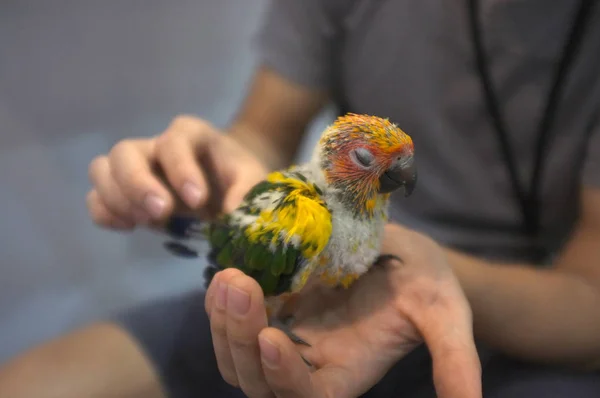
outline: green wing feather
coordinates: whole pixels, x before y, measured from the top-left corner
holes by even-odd
[[[322,197],[322,191],[298,171],[288,171],[271,173],[265,180],[257,184],[250,190],[237,210],[223,217],[209,226],[208,237],[211,247],[209,258],[212,269],[211,275],[220,270],[233,267],[239,269],[256,280],[267,297],[290,291],[292,279],[307,263],[316,259],[328,242],[331,234],[331,213]]]

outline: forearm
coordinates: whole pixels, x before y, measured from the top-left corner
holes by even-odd
[[[477,338],[497,349],[526,360],[560,363],[578,366],[589,366],[598,362],[600,358],[600,290],[583,277],[572,273],[559,271],[555,269],[538,269],[525,265],[492,264],[449,250],[448,255],[454,269],[465,290],[473,311],[475,333]]]
[[[329,97],[326,91],[303,87],[288,80],[266,67],[260,67],[251,83],[248,95],[228,131],[229,134],[257,156],[269,170],[279,169],[288,166],[294,159],[308,125],[319,112],[327,102]]]
[[[286,150],[285,146],[281,146],[276,140],[272,139],[272,135],[265,134],[265,130],[260,130],[248,123],[240,121],[233,124],[225,132],[253,154],[268,170],[274,170],[286,167],[290,164],[294,157],[295,152],[295,148]]]
[[[114,398],[118,397],[129,398],[160,398],[166,396],[157,376],[150,363],[129,337],[115,326],[102,324],[93,326],[70,334],[36,348],[19,356],[0,367],[0,397],[23,398],[68,398],[91,397]]]

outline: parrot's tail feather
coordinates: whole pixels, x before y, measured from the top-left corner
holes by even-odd
[[[219,253],[218,249],[213,247],[208,253],[207,256],[207,260],[210,265],[218,269],[221,268],[218,263],[217,261],[217,257]]]
[[[219,270],[218,268],[210,264],[209,264],[205,266],[204,273],[205,283],[204,288],[207,290],[215,275]]]
[[[181,243],[173,241],[169,241],[164,244],[165,248],[173,254],[181,257],[190,258],[196,258],[199,256],[197,251],[194,250]]]
[[[217,256],[219,252],[217,248],[212,248],[208,253],[206,257],[207,261],[207,264],[204,271],[205,283],[205,288],[208,288],[213,278],[216,273],[222,270],[222,267],[218,264],[217,260]]]
[[[206,239],[208,230],[208,224],[195,217],[187,216],[171,216],[167,222],[164,228],[166,232],[174,238],[179,239]]]
[[[165,232],[175,239],[165,243],[165,247],[173,254],[181,257],[190,258],[196,258],[200,257],[199,253],[187,245],[174,240],[185,241],[202,241],[209,244],[210,249],[206,255],[206,263],[203,274],[205,280],[204,283],[205,288],[208,288],[216,273],[225,268],[218,263],[217,259],[223,248],[214,244],[214,239],[210,238],[216,226],[221,224],[217,222],[204,222],[198,218],[191,216],[171,216],[164,227]]]

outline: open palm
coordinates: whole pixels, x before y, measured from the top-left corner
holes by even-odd
[[[481,397],[479,364],[472,337],[470,310],[460,288],[445,260],[441,249],[429,239],[392,224],[387,229],[382,252],[392,253],[403,259],[402,263],[394,260],[376,266],[350,288],[333,290],[313,287],[291,305],[295,317],[294,332],[308,342],[311,346],[295,345],[279,330],[267,327],[262,293],[257,283],[237,270],[230,269],[217,274],[207,293],[206,306],[210,317],[216,354],[222,376],[231,384],[240,386],[248,396],[263,396],[267,390],[279,397],[356,397],[368,390],[399,360],[423,341],[428,344],[434,363],[434,379],[439,397]],[[277,349],[279,362],[275,368],[265,361],[265,340]],[[247,312],[241,316],[233,311],[240,300],[240,293],[246,294],[250,301]],[[298,352],[314,365],[310,373]],[[223,293],[222,286],[228,286],[227,294]],[[215,304],[220,294],[220,304]]]
[[[343,375],[347,390],[363,393],[382,377],[391,366],[422,342],[422,338],[417,329],[406,314],[402,311],[402,304],[398,303],[399,293],[392,278],[398,264],[392,262],[379,265],[349,289],[330,290],[314,288],[298,301],[299,305],[294,311],[295,323],[294,332],[310,343],[310,348],[299,344],[296,349],[318,370],[327,368],[329,372],[338,372]]]

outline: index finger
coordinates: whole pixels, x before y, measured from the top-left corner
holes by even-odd
[[[214,132],[212,126],[196,118],[185,116],[179,116],[172,123],[168,130],[159,137],[156,149],[158,159],[170,184],[179,194],[190,208],[197,209],[202,206],[210,195],[210,187],[198,161],[206,151]]]
[[[154,139],[138,139],[136,140],[125,140],[120,142],[110,151],[109,158],[111,165],[111,172],[113,177],[126,197],[135,205],[146,210],[154,220],[159,220],[171,212],[174,206],[174,197],[156,174],[152,170],[152,163],[154,147]]]

